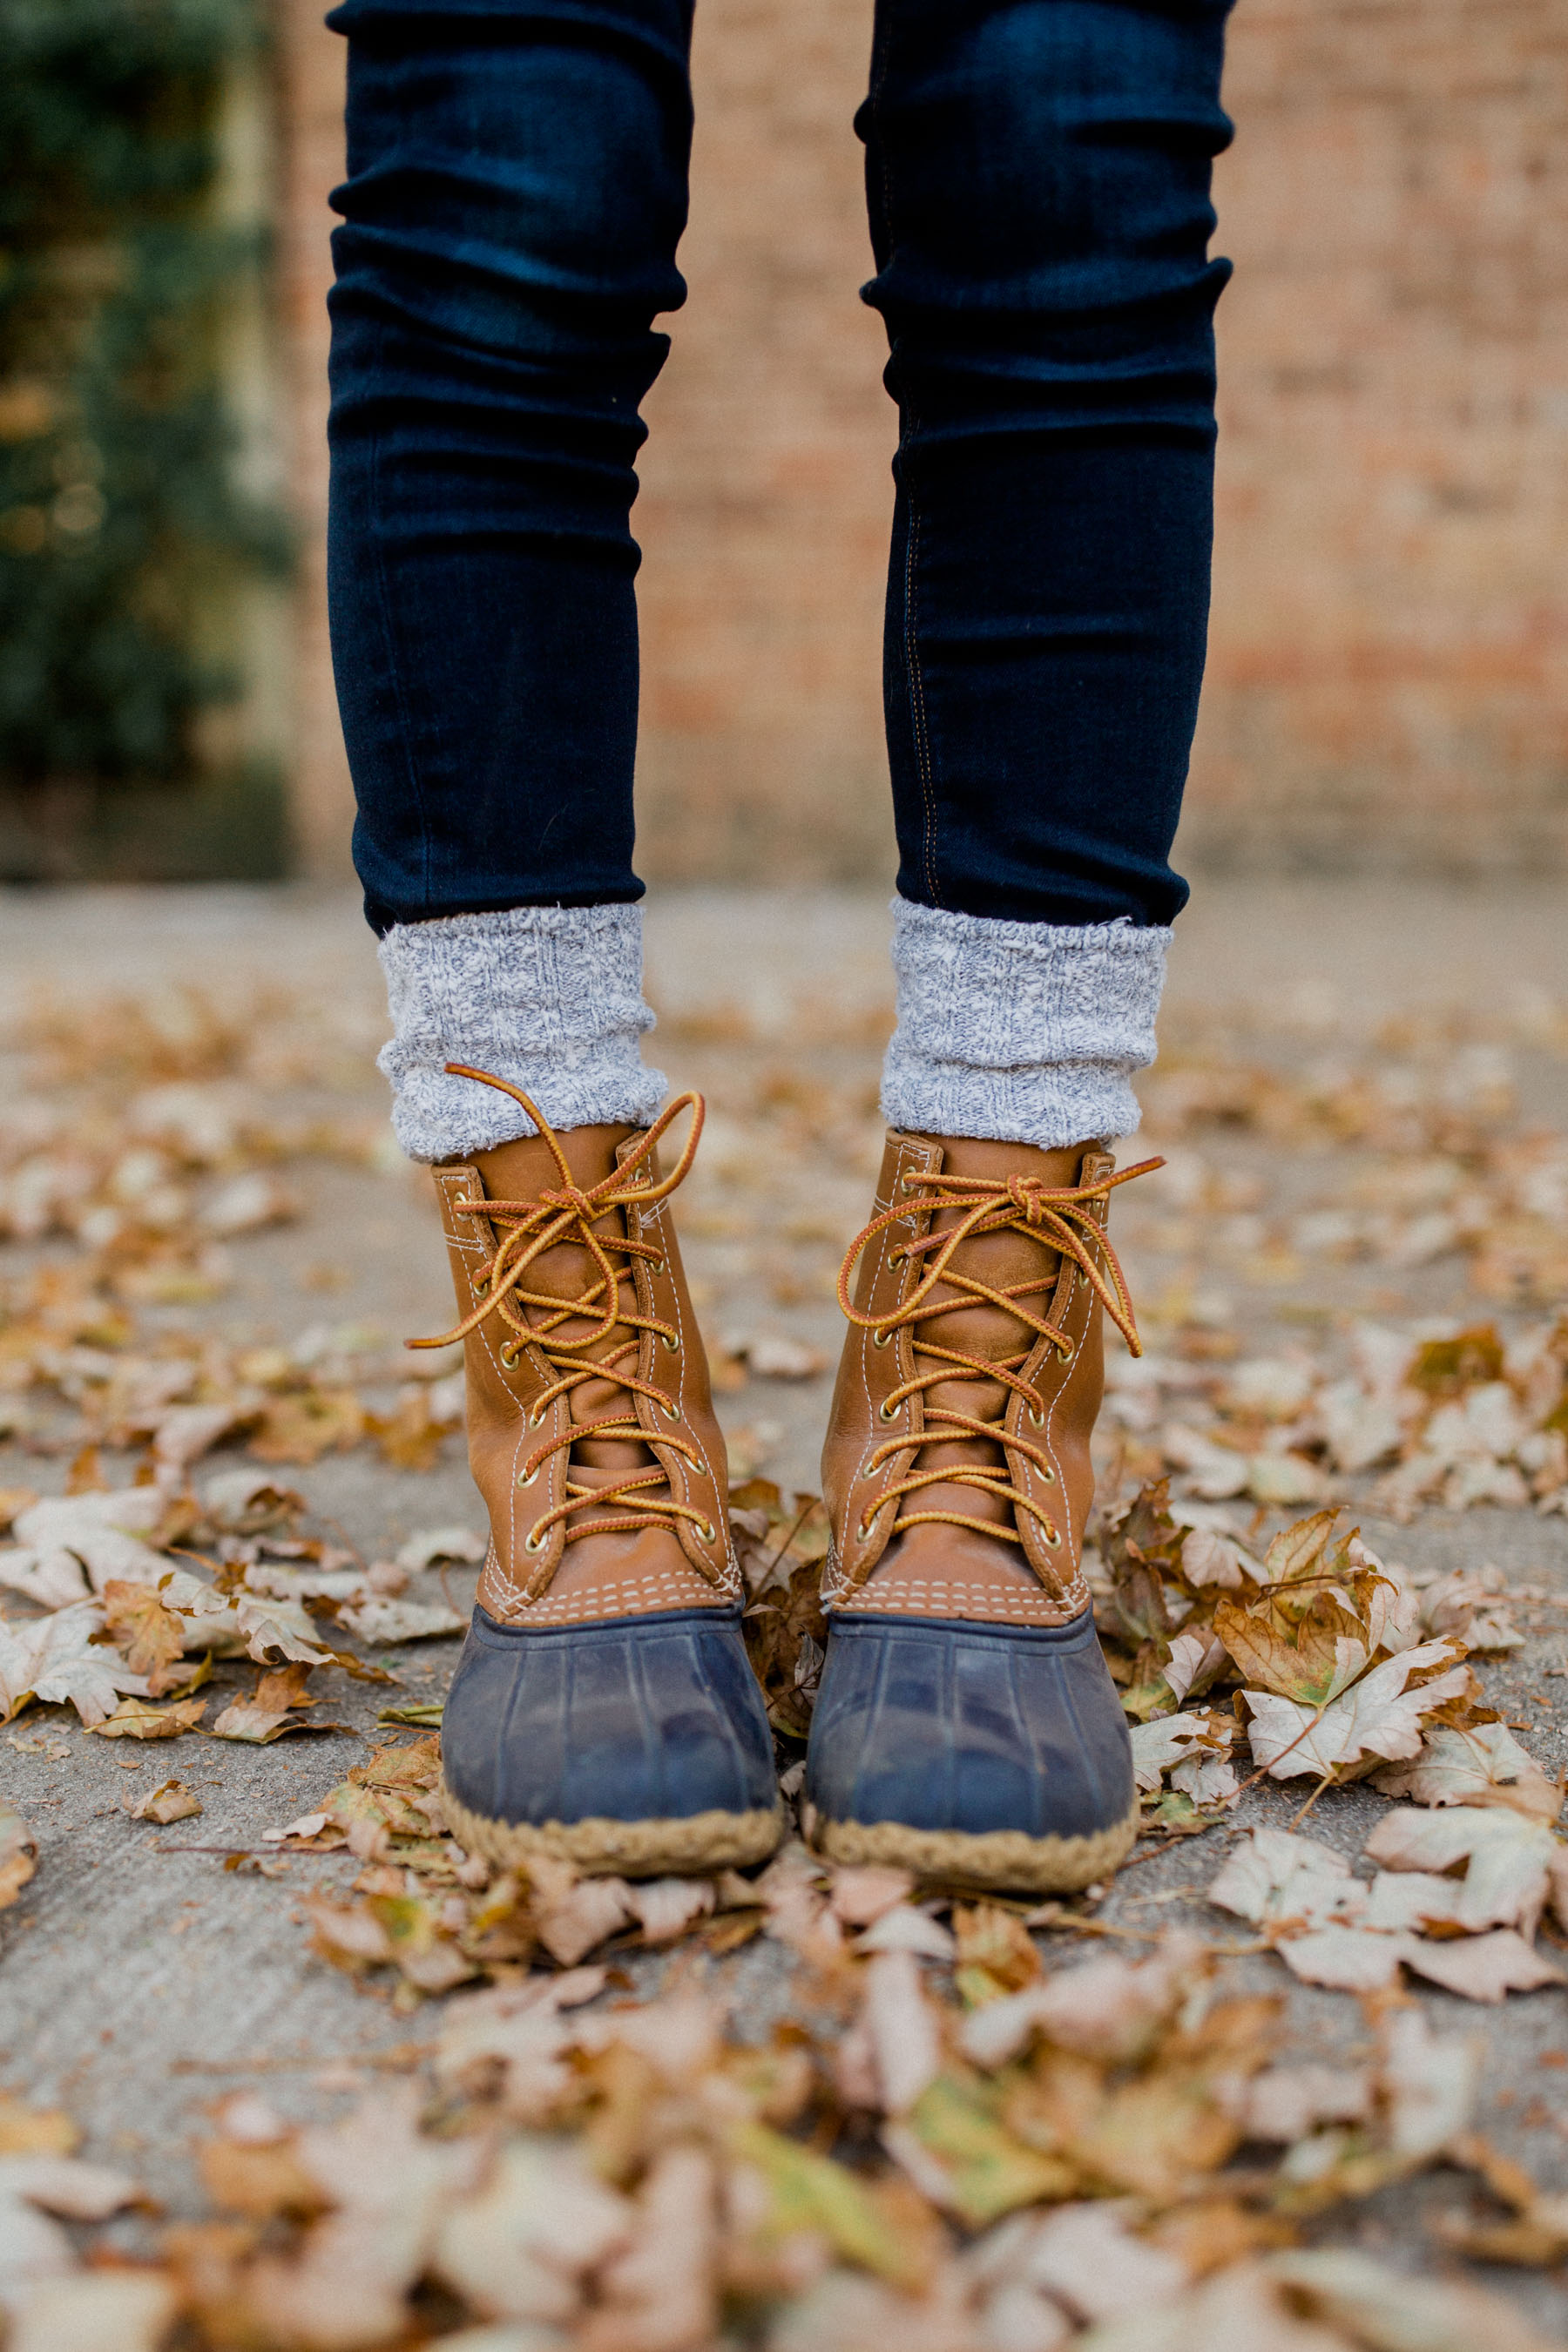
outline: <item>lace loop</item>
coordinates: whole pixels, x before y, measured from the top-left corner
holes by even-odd
[[[1083,1184],[1050,1188],[1036,1176],[902,1175],[900,1205],[876,1215],[850,1244],[840,1269],[837,1298],[847,1319],[883,1349],[900,1328],[910,1328],[915,1371],[891,1389],[878,1410],[884,1423],[916,1394],[922,1398],[922,1433],[896,1436],[872,1450],[863,1467],[868,1477],[902,1452],[967,1440],[1005,1448],[1002,1463],[964,1463],[910,1471],[893,1481],[860,1517],[862,1539],[888,1501],[900,1505],[889,1538],[919,1524],[950,1524],[1021,1546],[1016,1517],[1021,1510],[1037,1524],[1048,1549],[1059,1549],[1061,1536],[1049,1514],[1014,1483],[1005,1465],[1007,1450],[1028,1460],[1045,1484],[1056,1484],[1056,1474],[1040,1446],[1005,1426],[1007,1404],[995,1421],[929,1401],[935,1387],[962,1381],[996,1382],[1023,1401],[1033,1427],[1044,1426],[1044,1402],[1018,1370],[1042,1340],[1070,1362],[1075,1348],[1066,1333],[1023,1302],[1056,1286],[1063,1262],[1080,1270],[1135,1357],[1142,1353],[1128,1285],[1097,1213],[1113,1189],[1165,1164],[1158,1157]],[[927,1260],[907,1300],[889,1315],[862,1314],[852,1303],[849,1283],[867,1247],[896,1223],[952,1209],[961,1212],[953,1224],[896,1245],[889,1262]],[[1008,1231],[1024,1233],[1057,1253],[1057,1265],[1040,1278],[1002,1290],[953,1268],[954,1256],[971,1240]],[[1022,1350],[992,1360],[921,1337],[923,1323],[976,1304],[1002,1309],[1030,1335]],[[929,1487],[965,1487],[1008,1507],[1001,1519],[980,1518],[962,1512],[902,1508]],[[938,1284],[952,1295],[932,1301]]]
[[[614,1509],[616,1516],[565,1527],[564,1541],[653,1526],[678,1536],[683,1520],[701,1533],[711,1527],[704,1514],[675,1498],[663,1462],[610,1475],[598,1486],[572,1476],[570,1449],[588,1440],[649,1446],[650,1435],[636,1416],[638,1395],[679,1420],[666,1393],[634,1370],[643,1331],[679,1354],[680,1335],[657,1315],[644,1315],[621,1293],[637,1259],[662,1272],[663,1252],[623,1230],[602,1235],[596,1228],[632,1207],[645,1209],[670,1196],[692,1166],[705,1116],[703,1098],[693,1091],[676,1097],[622,1160],[595,1185],[575,1182],[558,1138],[531,1097],[508,1081],[468,1066],[447,1065],[447,1071],[507,1093],[524,1109],[555,1161],[559,1181],[531,1200],[463,1199],[453,1202],[455,1213],[487,1221],[496,1246],[470,1282],[478,1304],[447,1333],[405,1342],[411,1349],[446,1347],[463,1339],[492,1318],[508,1332],[499,1352],[510,1370],[531,1349],[553,1376],[532,1400],[527,1426],[541,1427],[553,1404],[589,1381],[626,1391],[628,1401],[589,1421],[573,1422],[528,1454],[517,1483],[528,1486],[554,1454],[568,1453],[564,1498],[540,1516],[523,1546],[531,1556],[539,1554],[554,1527],[582,1511]],[[563,1245],[583,1249],[593,1262],[593,1277],[575,1299],[527,1286],[528,1272],[546,1252]],[[659,1140],[684,1110],[692,1116],[680,1154],[668,1174],[655,1181],[647,1172]],[[705,1465],[688,1439],[671,1433],[656,1441],[701,1474]],[[574,1321],[591,1325],[584,1337],[563,1336]],[[589,1354],[623,1331],[628,1335],[600,1354]]]

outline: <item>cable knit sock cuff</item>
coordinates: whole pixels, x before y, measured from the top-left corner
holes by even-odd
[[[403,1149],[416,1160],[433,1162],[468,1155],[534,1133],[532,1124],[510,1097],[445,1072],[447,1062],[464,1063],[507,1079],[529,1094],[552,1126],[564,1129],[596,1123],[648,1124],[667,1091],[663,1074],[642,1064],[637,1040],[655,1022],[642,997],[641,908],[618,903],[578,908],[526,908],[441,919],[392,929],[378,948],[395,1034],[377,1059],[394,1091],[394,1127]]]
[[[1021,1142],[1047,1150],[1131,1134],[1142,1116],[1128,1078],[1155,1058],[1155,1028],[1171,934],[1167,928],[1136,928],[1128,919],[1074,928],[980,918],[896,899],[893,955],[897,989],[897,1026],[884,1063],[881,1101],[889,1124],[902,1130]]]

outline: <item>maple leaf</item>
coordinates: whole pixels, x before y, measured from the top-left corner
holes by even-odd
[[[121,1650],[132,1672],[147,1675],[148,1696],[157,1698],[176,1677],[170,1669],[182,1658],[187,1629],[181,1616],[164,1605],[157,1591],[144,1584],[110,1579],[103,1587],[104,1629],[112,1643]]]
[[[1560,1923],[1568,1926],[1568,1850],[1545,1825],[1507,1810],[1479,1809],[1426,1811],[1402,1807],[1387,1814],[1368,1837],[1364,1850],[1370,1858],[1389,1869],[1447,1873],[1461,1862],[1467,1866],[1455,1915],[1457,1924],[1468,1930],[1510,1925],[1532,1937],[1549,1895]]]
[[[1375,1760],[1415,1755],[1422,1742],[1422,1717],[1470,1690],[1469,1669],[1460,1666],[1408,1689],[1410,1675],[1440,1664],[1455,1654],[1455,1645],[1447,1639],[1398,1654],[1380,1663],[1324,1706],[1310,1707],[1268,1691],[1243,1691],[1249,1716],[1248,1735],[1256,1765],[1279,1780],[1309,1773],[1340,1780],[1375,1768]]]
[[[1239,1601],[1223,1597],[1215,1609],[1214,1631],[1247,1680],[1289,1701],[1314,1707],[1331,1702],[1363,1673],[1379,1645],[1383,1626],[1374,1613],[1374,1600],[1388,1581],[1362,1547],[1356,1531],[1335,1537],[1336,1513],[1326,1509],[1280,1533],[1269,1547],[1264,1563],[1270,1580],[1257,1596]]]
[[[1503,1807],[1551,1826],[1555,1822],[1563,1802],[1563,1785],[1552,1781],[1501,1721],[1459,1728],[1444,1726],[1427,1731],[1420,1754],[1410,1762],[1397,1764],[1376,1774],[1373,1784],[1391,1798],[1408,1798],[1427,1806]]]
[[[132,1672],[113,1651],[91,1646],[103,1621],[97,1601],[74,1603],[29,1625],[16,1626],[0,1621],[0,1722],[12,1720],[29,1702],[73,1703],[82,1722],[91,1729],[111,1712],[121,1693],[146,1694],[145,1678]]]

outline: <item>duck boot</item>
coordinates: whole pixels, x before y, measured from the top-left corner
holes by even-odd
[[[462,1843],[500,1865],[549,1853],[586,1870],[647,1876],[754,1863],[774,1849],[782,1826],[769,1724],[740,1632],[742,1580],[730,1536],[725,1456],[701,1345],[669,1218],[668,1198],[690,1167],[702,1118],[700,1098],[683,1095],[647,1130],[598,1125],[554,1134],[528,1098],[500,1080],[461,1071],[517,1097],[540,1132],[434,1171],[460,1314],[446,1339],[465,1341],[470,1466],[489,1516],[490,1539],[470,1630],[444,1710],[442,1741],[446,1811]],[[658,1143],[682,1108],[693,1115],[685,1146],[668,1176],[659,1173]]]
[[[1116,1867],[1136,1836],[1137,1805],[1128,1728],[1096,1635],[1080,1551],[1094,1490],[1089,1443],[1103,1389],[1102,1307],[1138,1351],[1126,1284],[1105,1234],[1110,1191],[1158,1161],[1121,1172],[1100,1145],[1061,1150],[895,1132],[889,1136],[873,1219],[851,1245],[840,1277],[840,1302],[850,1323],[824,1459],[824,1486],[834,1534],[822,1592],[830,1632],[808,1749],[805,1824],[816,1850],[836,1862],[888,1864],[969,1886],[1044,1891],[1078,1890]]]

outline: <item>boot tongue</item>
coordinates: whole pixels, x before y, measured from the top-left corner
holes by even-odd
[[[562,1176],[547,1143],[535,1136],[474,1156],[488,1199],[536,1202],[543,1192],[562,1190]],[[535,1257],[522,1281],[526,1290],[568,1302],[583,1297],[603,1278],[592,1253],[578,1241],[563,1241]],[[637,1130],[622,1124],[569,1129],[557,1135],[574,1184],[585,1193],[616,1171],[618,1147]],[[606,1486],[629,1473],[658,1466],[650,1448],[637,1441],[600,1439],[579,1440],[571,1450],[570,1475],[582,1486]],[[614,1378],[584,1381],[570,1391],[569,1409],[574,1422],[585,1425],[608,1417],[635,1418],[634,1399]],[[625,1213],[618,1209],[598,1218],[592,1229],[620,1276],[621,1307],[635,1303],[629,1260],[616,1244],[626,1242]],[[547,1337],[548,1342],[584,1340],[602,1320],[603,1296],[591,1311],[564,1318]],[[601,1360],[625,1348],[637,1334],[619,1323],[584,1350],[581,1360]],[[545,1309],[521,1309],[536,1327],[547,1320]],[[634,1370],[637,1359],[627,1349],[620,1368]]]
[[[1036,1318],[1047,1318],[1060,1255],[1011,1229],[977,1236],[956,1250],[950,1270],[998,1289],[1041,1283],[1020,1301]],[[1029,1147],[969,1139],[921,1138],[937,1144],[942,1154],[942,1173],[996,1182],[1016,1176],[1033,1177],[1049,1190],[1076,1183],[1087,1146],[1049,1152]],[[1006,1311],[982,1302],[967,1301],[917,1326],[916,1337],[928,1344],[990,1360],[1020,1359],[1034,1343],[1027,1327]],[[925,1392],[927,1421],[933,1410],[952,1410],[976,1421],[1000,1421],[1011,1394],[1005,1382],[957,1376],[933,1384]],[[1011,1514],[1007,1503],[971,1486],[937,1486],[922,1490],[912,1508],[950,1511],[1005,1524]],[[1004,1448],[995,1442],[957,1436],[923,1444],[919,1467],[1005,1467]],[[959,1203],[933,1213],[931,1232],[944,1233],[962,1222],[971,1204]],[[928,1307],[964,1297],[945,1280],[929,1293]],[[916,1356],[916,1370],[931,1370],[931,1360]],[[916,1263],[929,1265],[936,1253],[931,1251]]]

